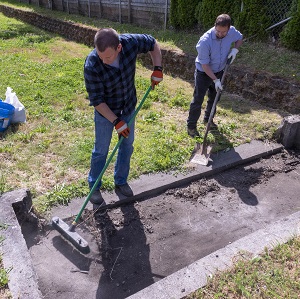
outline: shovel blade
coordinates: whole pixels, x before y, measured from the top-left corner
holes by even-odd
[[[212,148],[211,146],[207,146],[203,147],[203,145],[201,145],[199,150],[195,151],[195,152],[190,162],[201,165],[207,166]]]

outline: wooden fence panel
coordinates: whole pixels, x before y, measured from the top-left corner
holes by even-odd
[[[64,11],[71,14],[77,14],[94,18],[104,18],[115,22],[128,23],[154,28],[160,28],[165,27],[168,20],[168,16],[170,8],[170,0],[31,0],[30,4],[48,8],[53,10]],[[28,0],[18,0],[21,2],[28,3]]]

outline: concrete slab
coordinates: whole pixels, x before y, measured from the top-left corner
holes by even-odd
[[[127,202],[133,202],[153,197],[171,188],[176,188],[190,183],[196,180],[219,173],[227,169],[265,157],[282,151],[283,146],[275,143],[265,143],[257,141],[252,141],[251,143],[240,146],[227,152],[224,152],[211,156],[213,161],[208,166],[194,165],[187,174],[172,173],[148,175],[144,175],[131,183],[135,196],[130,199],[120,201],[116,201],[115,194],[105,193],[104,196],[108,208],[116,207]],[[38,278],[35,272],[28,249],[28,242],[26,244],[16,217],[16,204],[19,212],[29,211],[31,204],[31,200],[27,190],[20,190],[3,194],[0,199],[0,204],[1,210],[0,221],[6,228],[0,232],[4,236],[4,240],[1,246],[1,251],[3,255],[3,260],[5,268],[13,268],[9,273],[9,286],[14,298],[19,298],[20,294],[25,298],[40,298],[41,294],[38,283]],[[184,294],[188,294],[196,286],[198,279],[197,265],[205,268],[207,273],[213,273],[213,269],[223,269],[232,264],[226,257],[231,252],[234,256],[240,248],[236,243],[237,248],[233,249],[233,246],[225,247],[222,252],[209,255],[204,259],[194,263],[180,271],[187,271],[189,279],[179,282],[179,276],[182,272],[175,273],[169,276],[171,279],[165,278],[153,284],[153,288],[157,288],[155,292],[150,289],[146,289],[140,293],[141,297],[131,297],[134,298],[164,298],[161,294],[169,295],[170,289],[165,286],[169,284],[176,289],[171,297],[174,298],[181,298]],[[69,206],[60,207],[52,211],[55,215],[66,219],[74,216],[74,213],[78,212],[83,202],[82,200],[73,200]],[[290,237],[294,232],[294,222],[286,221],[291,224],[287,229]],[[259,238],[265,243],[260,245],[268,245],[267,238]],[[246,239],[241,238],[240,242],[243,246]],[[197,287],[201,287],[204,282],[204,275],[201,283]],[[30,213],[25,212],[28,217],[33,217]],[[147,295],[152,293],[151,297],[142,297]],[[87,258],[83,263],[90,263]],[[245,250],[251,251],[248,247]],[[67,296],[60,298],[70,298]],[[159,297],[153,297],[155,294]],[[218,258],[223,256],[226,258]]]
[[[179,299],[206,285],[208,277],[215,274],[218,271],[222,271],[232,267],[237,259],[242,259],[244,255],[247,258],[253,258],[263,252],[265,248],[271,249],[275,246],[286,242],[293,237],[300,235],[300,211],[269,225],[265,228],[257,231],[232,243],[221,249],[214,252],[169,276],[132,295],[127,299],[139,299],[143,298],[160,299]]]

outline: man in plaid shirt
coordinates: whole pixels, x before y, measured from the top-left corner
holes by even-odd
[[[160,48],[157,42],[151,35],[141,34],[118,34],[113,28],[102,28],[96,34],[94,40],[95,47],[87,57],[84,66],[84,73],[85,83],[91,106],[94,106],[95,136],[95,142],[91,158],[91,167],[88,177],[88,181],[90,189],[93,187],[106,162],[106,161],[114,127],[119,135],[125,137],[119,148],[115,166],[114,177],[116,191],[128,197],[132,196],[133,192],[127,182],[130,166],[130,159],[133,152],[134,132],[134,121],[129,128],[127,124],[134,114],[135,108],[137,102],[135,84],[135,80],[136,60],[139,53],[149,53],[151,57],[154,68],[151,78],[152,89],[163,80],[162,67],[162,60]],[[101,205],[104,201],[100,191],[101,181],[89,200],[96,205]]]

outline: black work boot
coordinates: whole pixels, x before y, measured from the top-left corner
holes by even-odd
[[[213,120],[211,120],[210,125],[211,128],[217,128],[218,127],[216,123],[215,124]],[[204,119],[203,122],[203,123],[206,127],[209,119]]]
[[[102,205],[104,201],[104,200],[100,191],[101,190],[95,190],[91,197],[90,198],[90,202],[93,204],[98,205]]]
[[[123,195],[127,197],[131,197],[133,196],[133,192],[131,188],[128,184],[127,182],[126,184],[120,185],[115,185],[115,189],[116,191],[121,193]]]
[[[192,138],[197,137],[201,136],[200,135],[196,128],[191,128],[187,127],[187,131],[188,135],[192,137]]]

